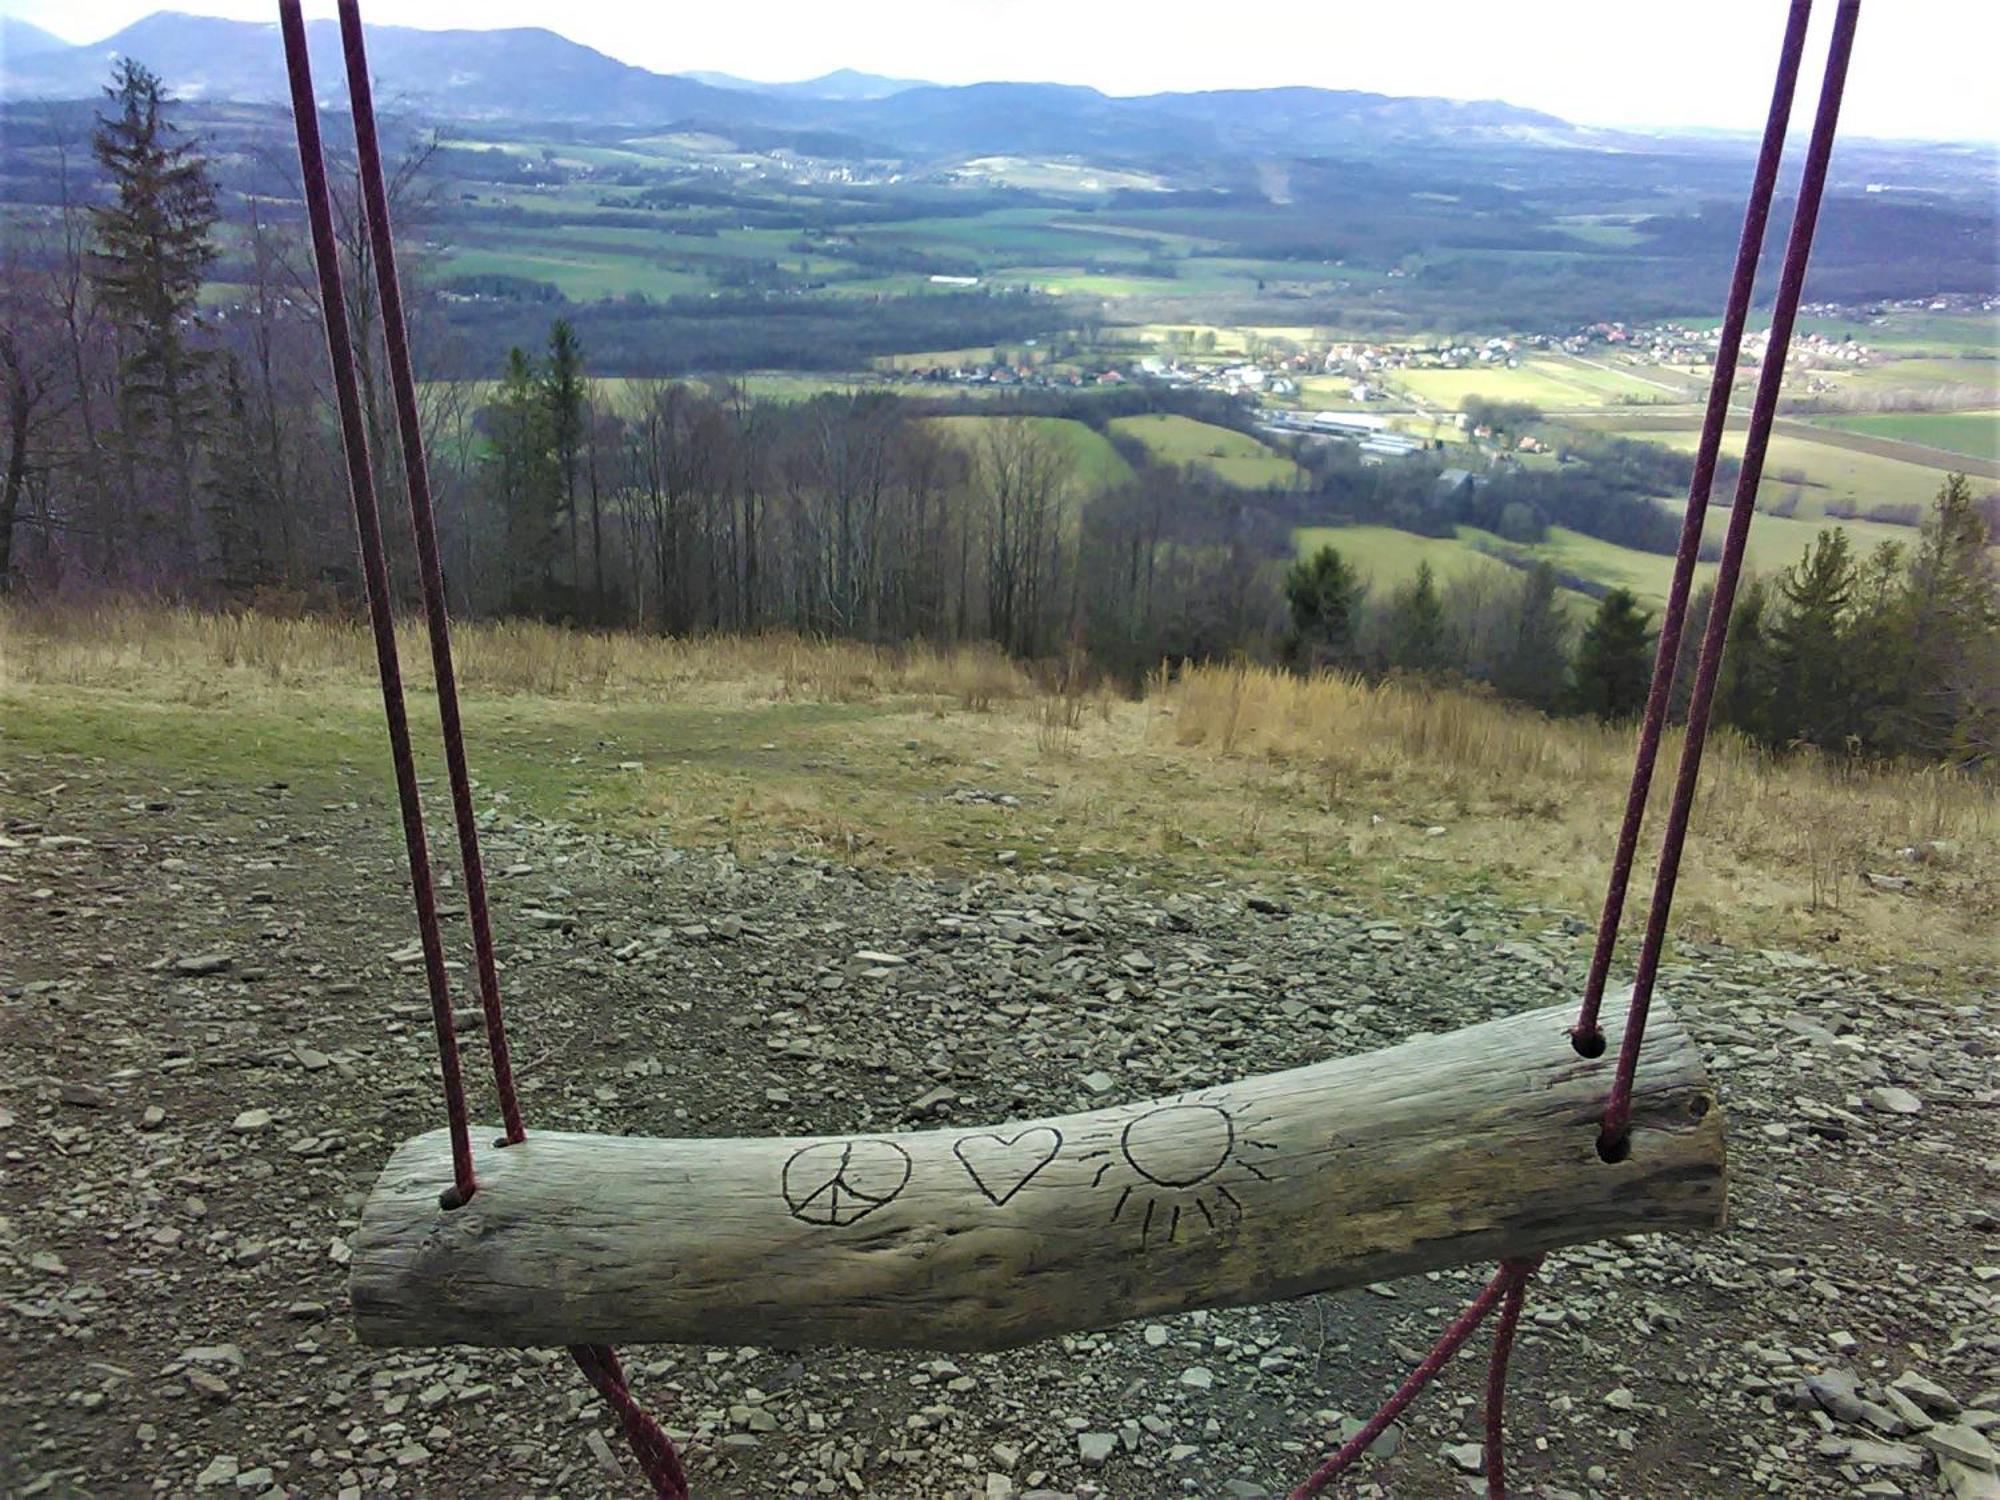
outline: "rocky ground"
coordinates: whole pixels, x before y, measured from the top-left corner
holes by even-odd
[[[0,774],[0,1482],[6,1495],[606,1495],[638,1492],[610,1422],[559,1353],[362,1350],[346,1327],[343,1266],[363,1195],[395,1142],[439,1123],[430,1038],[393,824],[384,807],[281,786],[153,785],[82,759],[19,757]],[[749,865],[514,818],[496,805],[486,835],[529,1125],[670,1134],[872,1131],[1102,1106],[1371,1047],[1572,995],[1585,957],[1575,918],[1469,898],[1380,907],[1326,886],[1158,888],[1143,871],[1093,881],[1003,867],[920,879],[780,855]],[[2000,1416],[2000,1121],[1995,1061],[2000,1005],[1956,977],[1850,972],[1790,953],[1680,949],[1670,994],[1705,1047],[1732,1125],[1732,1227],[1720,1236],[1597,1244],[1552,1256],[1530,1300],[1510,1409],[1516,1493],[1552,1496],[1992,1496]],[[627,1351],[635,1388],[685,1442],[701,1496],[1278,1496],[1383,1395],[1487,1272],[1466,1271],[1257,1310],[1192,1315],[980,1358],[662,1348]],[[1480,1355],[1469,1356],[1383,1442],[1347,1493],[1423,1497],[1477,1492]]]

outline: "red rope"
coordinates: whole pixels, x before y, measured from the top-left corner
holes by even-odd
[[[1370,1419],[1291,1494],[1290,1500],[1309,1500],[1356,1463],[1365,1452],[1432,1381],[1504,1297],[1516,1305],[1525,1294],[1525,1285],[1540,1257],[1530,1260],[1504,1260],[1479,1295],[1464,1309],[1418,1365]],[[1495,1358],[1499,1361],[1504,1381],[1505,1355],[1496,1344]]]
[[[1489,1361],[1484,1414],[1484,1462],[1489,1500],[1505,1500],[1504,1406],[1511,1356],[1529,1282],[1543,1257],[1537,1256],[1529,1260],[1509,1263],[1519,1268],[1506,1292],[1495,1331],[1494,1343]]]
[[[340,0],[339,17],[356,139],[364,208],[381,308],[381,317],[420,572],[443,739],[475,953],[475,963],[495,1084],[508,1143],[519,1143],[526,1134],[511,1067],[495,961],[486,886],[459,709],[449,623],[420,415],[359,9],[354,0]]]
[[[353,509],[359,535],[365,585],[444,1089],[453,1158],[455,1202],[464,1202],[476,1191],[463,1080],[454,1027],[420,794],[417,784],[395,637],[386,560],[339,267],[326,174],[307,55],[304,24],[297,0],[281,0],[280,14],[306,202]]]
[[[1600,1151],[1614,1160],[1625,1149],[1633,1086],[1696,789],[1719,670],[1823,191],[1861,0],[1840,0],[1819,102],[1788,241],[1711,612],[1707,623],[1634,988],[1601,1129]],[[1599,1013],[1667,710],[1710,491],[1799,68],[1812,0],[1793,0],[1737,255],[1700,442],[1631,782],[1582,1006],[1572,1036],[1577,1051],[1593,1058],[1604,1050]],[[1507,1261],[1372,1419],[1296,1490],[1291,1500],[1307,1500],[1352,1466],[1453,1356],[1495,1305],[1503,1303],[1487,1376],[1483,1453],[1489,1500],[1505,1500],[1504,1404],[1509,1363],[1535,1259]]]
[[[615,1350],[606,1345],[576,1345],[569,1350],[575,1362],[621,1419],[627,1442],[661,1500],[688,1500],[689,1491],[681,1460],[670,1438],[631,1396]]]
[[[1579,1053],[1596,1057],[1605,1049],[1599,1015],[1668,709],[1711,490],[1740,354],[1740,347],[1777,178],[1813,1],[1793,0],[1782,44],[1776,78],[1742,228],[1702,427],[1630,785],[1580,1012],[1571,1036]]]
[[[1656,872],[1656,878],[1617,1065],[1603,1120],[1600,1151],[1614,1159],[1627,1148],[1633,1086],[1693,805],[1720,666],[1782,382],[1789,344],[1805,279],[1860,10],[1860,0],[1841,0],[1836,12],[1825,73],[1788,240],[1731,515],[1689,708],[1685,738]]]
[[[454,1186],[444,1206],[459,1207],[476,1193],[463,1079],[455,1039],[421,803],[417,788],[388,591],[388,575],[346,314],[302,14],[298,0],[280,0],[280,13],[304,182],[385,704],[443,1072],[454,1159]],[[446,604],[419,412],[358,4],[340,0],[340,26],[355,124],[365,218],[373,253],[439,703],[440,716],[494,1078],[506,1130],[504,1145],[522,1142],[526,1134],[511,1068],[492,941],[490,916],[459,710]],[[606,1345],[572,1347],[572,1357],[621,1421],[629,1445],[661,1500],[688,1500],[686,1476],[672,1441],[632,1398],[615,1351]]]

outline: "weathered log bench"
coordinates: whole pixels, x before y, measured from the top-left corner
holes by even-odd
[[[1717,1227],[1725,1213],[1724,1127],[1695,1046],[1666,1005],[1655,1003],[1626,1159],[1600,1160],[1597,1129],[1619,1036],[1600,1059],[1579,1058],[1564,1033],[1573,1011],[1552,1007],[1389,1048],[1146,1103],[1001,1125],[845,1137],[677,1140],[535,1132],[522,1144],[480,1153],[480,1191],[461,1208],[439,1206],[452,1169],[444,1130],[417,1137],[396,1151],[367,1202],[353,1253],[351,1297],[360,1338],[374,1345],[548,1345],[647,1342],[995,1349],[1144,1316],[1281,1299],[1636,1232]]]

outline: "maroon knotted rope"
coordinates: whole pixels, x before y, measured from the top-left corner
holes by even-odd
[[[416,783],[388,590],[388,575],[334,237],[324,156],[319,136],[303,18],[298,0],[280,0],[280,15],[314,249],[376,647],[440,1054],[454,1162],[454,1185],[442,1199],[447,1209],[461,1206],[476,1193],[464,1084],[455,1038],[421,802]],[[504,1146],[526,1138],[509,1058],[485,884],[456,689],[448,616],[418,407],[358,4],[340,0],[340,24],[356,133],[365,220],[372,248],[439,702],[440,716],[492,1066],[505,1127]],[[687,1500],[686,1475],[671,1440],[632,1398],[615,1351],[605,1345],[579,1345],[570,1350],[577,1364],[619,1418],[632,1451],[662,1500]]]
[[[469,1199],[476,1190],[464,1090],[419,789],[417,783],[396,643],[386,559],[339,267],[329,192],[306,48],[305,30],[298,0],[281,0],[280,13],[307,209],[351,497],[359,538],[366,592],[446,1100],[457,1201]]]
[[[1431,1350],[1372,1417],[1291,1494],[1290,1500],[1310,1500],[1357,1461],[1448,1363],[1503,1297],[1518,1315],[1526,1284],[1540,1260],[1536,1257],[1528,1260],[1504,1260],[1479,1295],[1462,1311]],[[1504,1386],[1506,1365],[1512,1342],[1510,1324],[1505,1343],[1496,1340],[1489,1383],[1495,1378]]]
[[[1860,8],[1860,0],[1839,0],[1825,71],[1786,249],[1723,552],[1688,711],[1688,719],[1620,1052],[1601,1130],[1600,1152],[1615,1160],[1627,1150],[1633,1084],[1664,944],[1732,611],[1820,207]]]
[[[1701,431],[1629,789],[1581,1008],[1572,1036],[1578,1052],[1597,1057],[1605,1048],[1598,1015],[1615,946],[1670,699],[1707,510],[1739,358],[1741,342],[1781,160],[1813,0],[1792,0],[1762,141],[1744,217]]]
[[[355,134],[365,222],[369,234],[421,582],[454,817],[464,875],[478,982],[496,1089],[508,1143],[520,1142],[526,1134],[513,1078],[498,983],[485,880],[460,717],[450,629],[421,422],[360,16],[355,0],[341,0],[339,15]]]
[[[1632,1090],[1693,803],[1719,670],[1818,214],[1861,2],[1840,0],[1748,432],[1739,478],[1689,709],[1687,728],[1624,1034],[1600,1131],[1600,1155],[1618,1161],[1627,1152]],[[1605,1046],[1598,1017],[1663,728],[1715,468],[1809,19],[1811,0],[1792,0],[1732,281],[1635,763],[1582,1007],[1571,1037],[1580,1054],[1597,1057]],[[1307,1500],[1354,1463],[1448,1362],[1496,1304],[1502,1303],[1487,1379],[1483,1452],[1490,1500],[1505,1498],[1504,1399],[1509,1360],[1536,1259],[1504,1262],[1493,1278],[1371,1420],[1295,1491],[1291,1500]]]

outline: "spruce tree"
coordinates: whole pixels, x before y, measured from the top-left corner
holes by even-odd
[[[1546,562],[1539,562],[1523,575],[1503,626],[1505,633],[1494,669],[1494,687],[1505,696],[1545,710],[1555,707],[1563,694],[1567,652],[1568,625],[1558,604],[1556,572]]]
[[[125,331],[120,370],[128,486],[136,502],[142,455],[156,455],[163,428],[181,552],[194,553],[194,451],[203,408],[199,384],[204,361],[188,342],[204,277],[216,253],[210,234],[218,216],[210,169],[197,141],[183,138],[168,116],[173,101],[158,78],[140,62],[122,58],[106,93],[111,112],[98,114],[92,151],[109,179],[113,201],[92,209],[94,242],[89,270],[103,303]]]
[[[554,576],[556,530],[559,524],[560,481],[555,468],[548,407],[540,375],[527,355],[518,346],[510,350],[507,370],[483,414],[490,450],[488,465],[495,497],[506,523],[509,607],[522,613],[545,614],[552,609],[556,590]]]
[[[1951,474],[1941,486],[1912,559],[1909,580],[1911,698],[1906,734],[1911,751],[1924,756],[1971,762],[1995,754],[2000,713],[2000,585],[1993,556],[1994,531],[1963,474]]]
[[[583,348],[567,318],[553,321],[548,338],[547,357],[541,376],[540,393],[546,409],[546,429],[565,526],[568,532],[573,580],[581,575],[578,554],[578,521],[576,494],[580,458],[588,428],[587,387],[583,371]]]
[[[1714,702],[1714,719],[1767,746],[1773,741],[1771,706],[1773,668],[1771,645],[1768,636],[1770,589],[1763,579],[1751,579],[1740,591],[1731,614],[1729,632]]]
[[[1819,532],[1804,558],[1778,576],[1774,609],[1767,630],[1772,655],[1770,725],[1779,743],[1811,744],[1830,751],[1840,749],[1854,733],[1851,673],[1847,656],[1847,632],[1857,581],[1852,549],[1844,530],[1832,528]]]
[[[1636,598],[1628,589],[1616,588],[1605,595],[1582,637],[1572,666],[1571,703],[1576,711],[1610,721],[1635,717],[1644,706],[1651,678],[1653,642],[1649,614],[1638,607]]]
[[[1443,604],[1429,562],[1422,562],[1412,582],[1397,590],[1392,599],[1388,623],[1388,652],[1391,665],[1414,672],[1429,674],[1443,670],[1448,661],[1448,638]]]
[[[1308,559],[1297,560],[1286,573],[1284,588],[1292,620],[1292,651],[1310,665],[1324,659],[1344,661],[1351,657],[1353,644],[1353,616],[1361,594],[1361,581],[1333,546],[1322,546]]]

